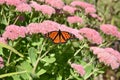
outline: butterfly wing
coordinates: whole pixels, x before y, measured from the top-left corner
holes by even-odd
[[[60,42],[60,37],[58,31],[54,31],[50,32],[44,35],[46,36],[46,37],[51,39],[55,44],[56,42],[56,44]]]
[[[68,40],[76,37],[75,36],[75,35],[72,34],[68,32],[64,31],[60,32],[62,33],[62,37],[66,40]]]
[[[50,32],[44,35],[48,38],[53,39],[57,36],[58,32],[57,31],[53,31],[51,32]]]
[[[60,39],[60,35],[58,34],[52,41],[57,44],[61,42]]]

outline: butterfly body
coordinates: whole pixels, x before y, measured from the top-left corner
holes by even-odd
[[[49,32],[46,34],[44,35],[48,38],[49,38],[56,44],[62,43],[66,43],[69,39],[75,38],[76,37],[72,34],[66,31],[64,31],[58,30],[60,31],[55,31]]]

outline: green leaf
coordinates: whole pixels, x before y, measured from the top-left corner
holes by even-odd
[[[27,72],[31,72],[32,70],[32,66],[30,65],[31,64],[26,61],[25,61],[23,62],[22,62],[20,67],[22,68],[20,69],[23,69],[27,71]]]
[[[2,16],[5,18],[2,18],[1,23],[5,25],[8,25],[7,19],[6,19],[5,15]]]
[[[20,77],[21,78],[24,80],[30,80],[29,77],[30,79],[30,75],[26,74],[21,74]]]
[[[47,63],[52,63],[56,61],[55,57],[50,57],[50,58],[47,56],[42,59],[41,60]]]
[[[19,75],[15,75],[11,77],[14,79],[12,80],[21,80]]]
[[[101,74],[105,72],[106,71],[98,71],[96,72]]]
[[[41,70],[37,72],[38,77],[39,76],[47,72],[46,71],[45,69],[41,69]]]
[[[62,80],[62,77],[59,73],[56,80]]]
[[[32,47],[28,49],[28,53],[32,64],[34,67],[37,57],[37,50],[33,47]]]
[[[90,75],[94,68],[92,64],[91,64],[85,67],[87,68],[85,68],[86,74],[84,75],[84,79],[86,79],[90,77],[89,75]]]
[[[40,76],[40,80],[49,80],[50,79],[49,76],[50,75],[44,74]]]

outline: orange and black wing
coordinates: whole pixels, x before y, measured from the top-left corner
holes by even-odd
[[[52,39],[53,42],[57,44],[62,43],[68,42],[66,41],[72,38],[76,38],[75,37],[74,35],[70,33],[65,31],[59,31],[61,30],[57,31],[53,31],[46,34],[44,35],[47,37],[51,39]]]
[[[68,32],[64,31],[61,32],[62,37],[66,40],[70,39],[75,38],[75,35],[72,34]]]
[[[54,31],[50,32],[44,35],[46,36],[46,37],[51,39],[54,43],[59,43],[59,36],[58,31]]]
[[[58,31],[53,31],[51,32],[50,32],[44,35],[47,36],[45,37],[52,39],[52,40],[58,35]]]

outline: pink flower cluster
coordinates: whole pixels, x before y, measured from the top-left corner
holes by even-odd
[[[40,11],[44,14],[46,14],[50,16],[55,13],[55,9],[52,7],[48,5],[41,5],[34,1],[31,1],[30,6],[34,8],[36,12],[37,11]]]
[[[50,15],[50,16],[55,13],[55,9],[50,6],[46,5],[41,5],[40,7],[40,11],[44,14]]]
[[[85,9],[85,13],[87,14],[91,13],[95,13],[96,11],[95,7],[93,7],[95,6],[86,2],[78,1],[73,1],[73,3],[72,1],[70,5],[75,6],[81,7],[81,8]]]
[[[111,48],[104,48],[94,47],[89,48],[92,50],[95,55],[97,55],[97,56],[99,59],[99,61],[104,63],[104,64],[112,67],[112,69],[117,69],[120,65],[120,53],[117,51]]]
[[[77,8],[67,5],[66,4],[63,8],[63,11],[68,12],[70,14],[74,14],[77,9]]]
[[[61,0],[45,0],[45,4],[46,3],[57,9],[62,9],[64,5],[64,2]]]
[[[94,7],[94,5],[90,4],[89,3],[76,0],[76,1],[71,2],[71,4],[69,5],[76,6],[80,7],[84,9],[88,7]]]
[[[90,28],[81,28],[79,31],[80,35],[81,34],[93,43],[100,44],[101,44],[103,40],[99,33],[95,30]]]
[[[95,13],[96,11],[97,10],[93,7],[88,7],[86,8],[85,9],[85,13],[87,14],[91,13]]]
[[[102,18],[96,14],[96,11],[95,6],[86,2],[78,1],[73,1],[73,3],[72,1],[70,5],[76,7],[80,7],[84,9],[85,13],[90,15],[90,16],[99,20],[102,21]]]
[[[14,25],[10,25],[6,27],[5,31],[2,35],[3,38],[8,39],[14,40],[18,38],[19,37],[20,37],[24,38],[27,33],[27,29],[25,27],[21,26],[21,27]]]
[[[31,12],[32,10],[31,6],[29,4],[25,3],[22,3],[16,6],[16,10],[20,12]]]
[[[120,38],[120,32],[119,32],[117,27],[110,24],[104,24],[100,26],[100,28],[105,34],[115,36],[118,38]]]
[[[6,3],[8,5],[15,6],[17,11],[24,12],[29,11],[30,13],[31,9],[31,8],[29,4],[28,5],[26,0],[0,0],[0,4],[2,4]]]
[[[4,4],[5,2],[5,0],[0,0],[0,4]]]
[[[93,18],[95,18],[99,20],[100,21],[102,21],[102,18],[95,13],[90,13],[92,14],[88,14]]]
[[[42,28],[39,23],[29,23],[31,24],[27,25],[27,27],[26,27],[29,34],[36,34],[41,32]]]
[[[41,27],[45,28],[44,29],[44,33],[42,34],[45,34],[52,31],[58,31],[60,26],[60,24],[56,22],[48,20],[46,20],[41,23]]]
[[[78,73],[82,76],[86,75],[85,74],[85,71],[82,65],[78,65],[78,64],[73,63],[72,62],[71,67],[77,71],[77,73]]]
[[[82,18],[81,18],[77,16],[69,16],[67,19],[68,22],[72,24],[75,23],[83,23],[83,22]]]
[[[36,12],[37,11],[40,11],[40,4],[38,4],[38,3],[34,1],[30,1],[30,6],[34,8]]]
[[[8,5],[16,6],[24,2],[21,0],[5,0],[5,3]]]
[[[4,66],[4,62],[2,57],[0,57],[0,68],[3,68]]]

